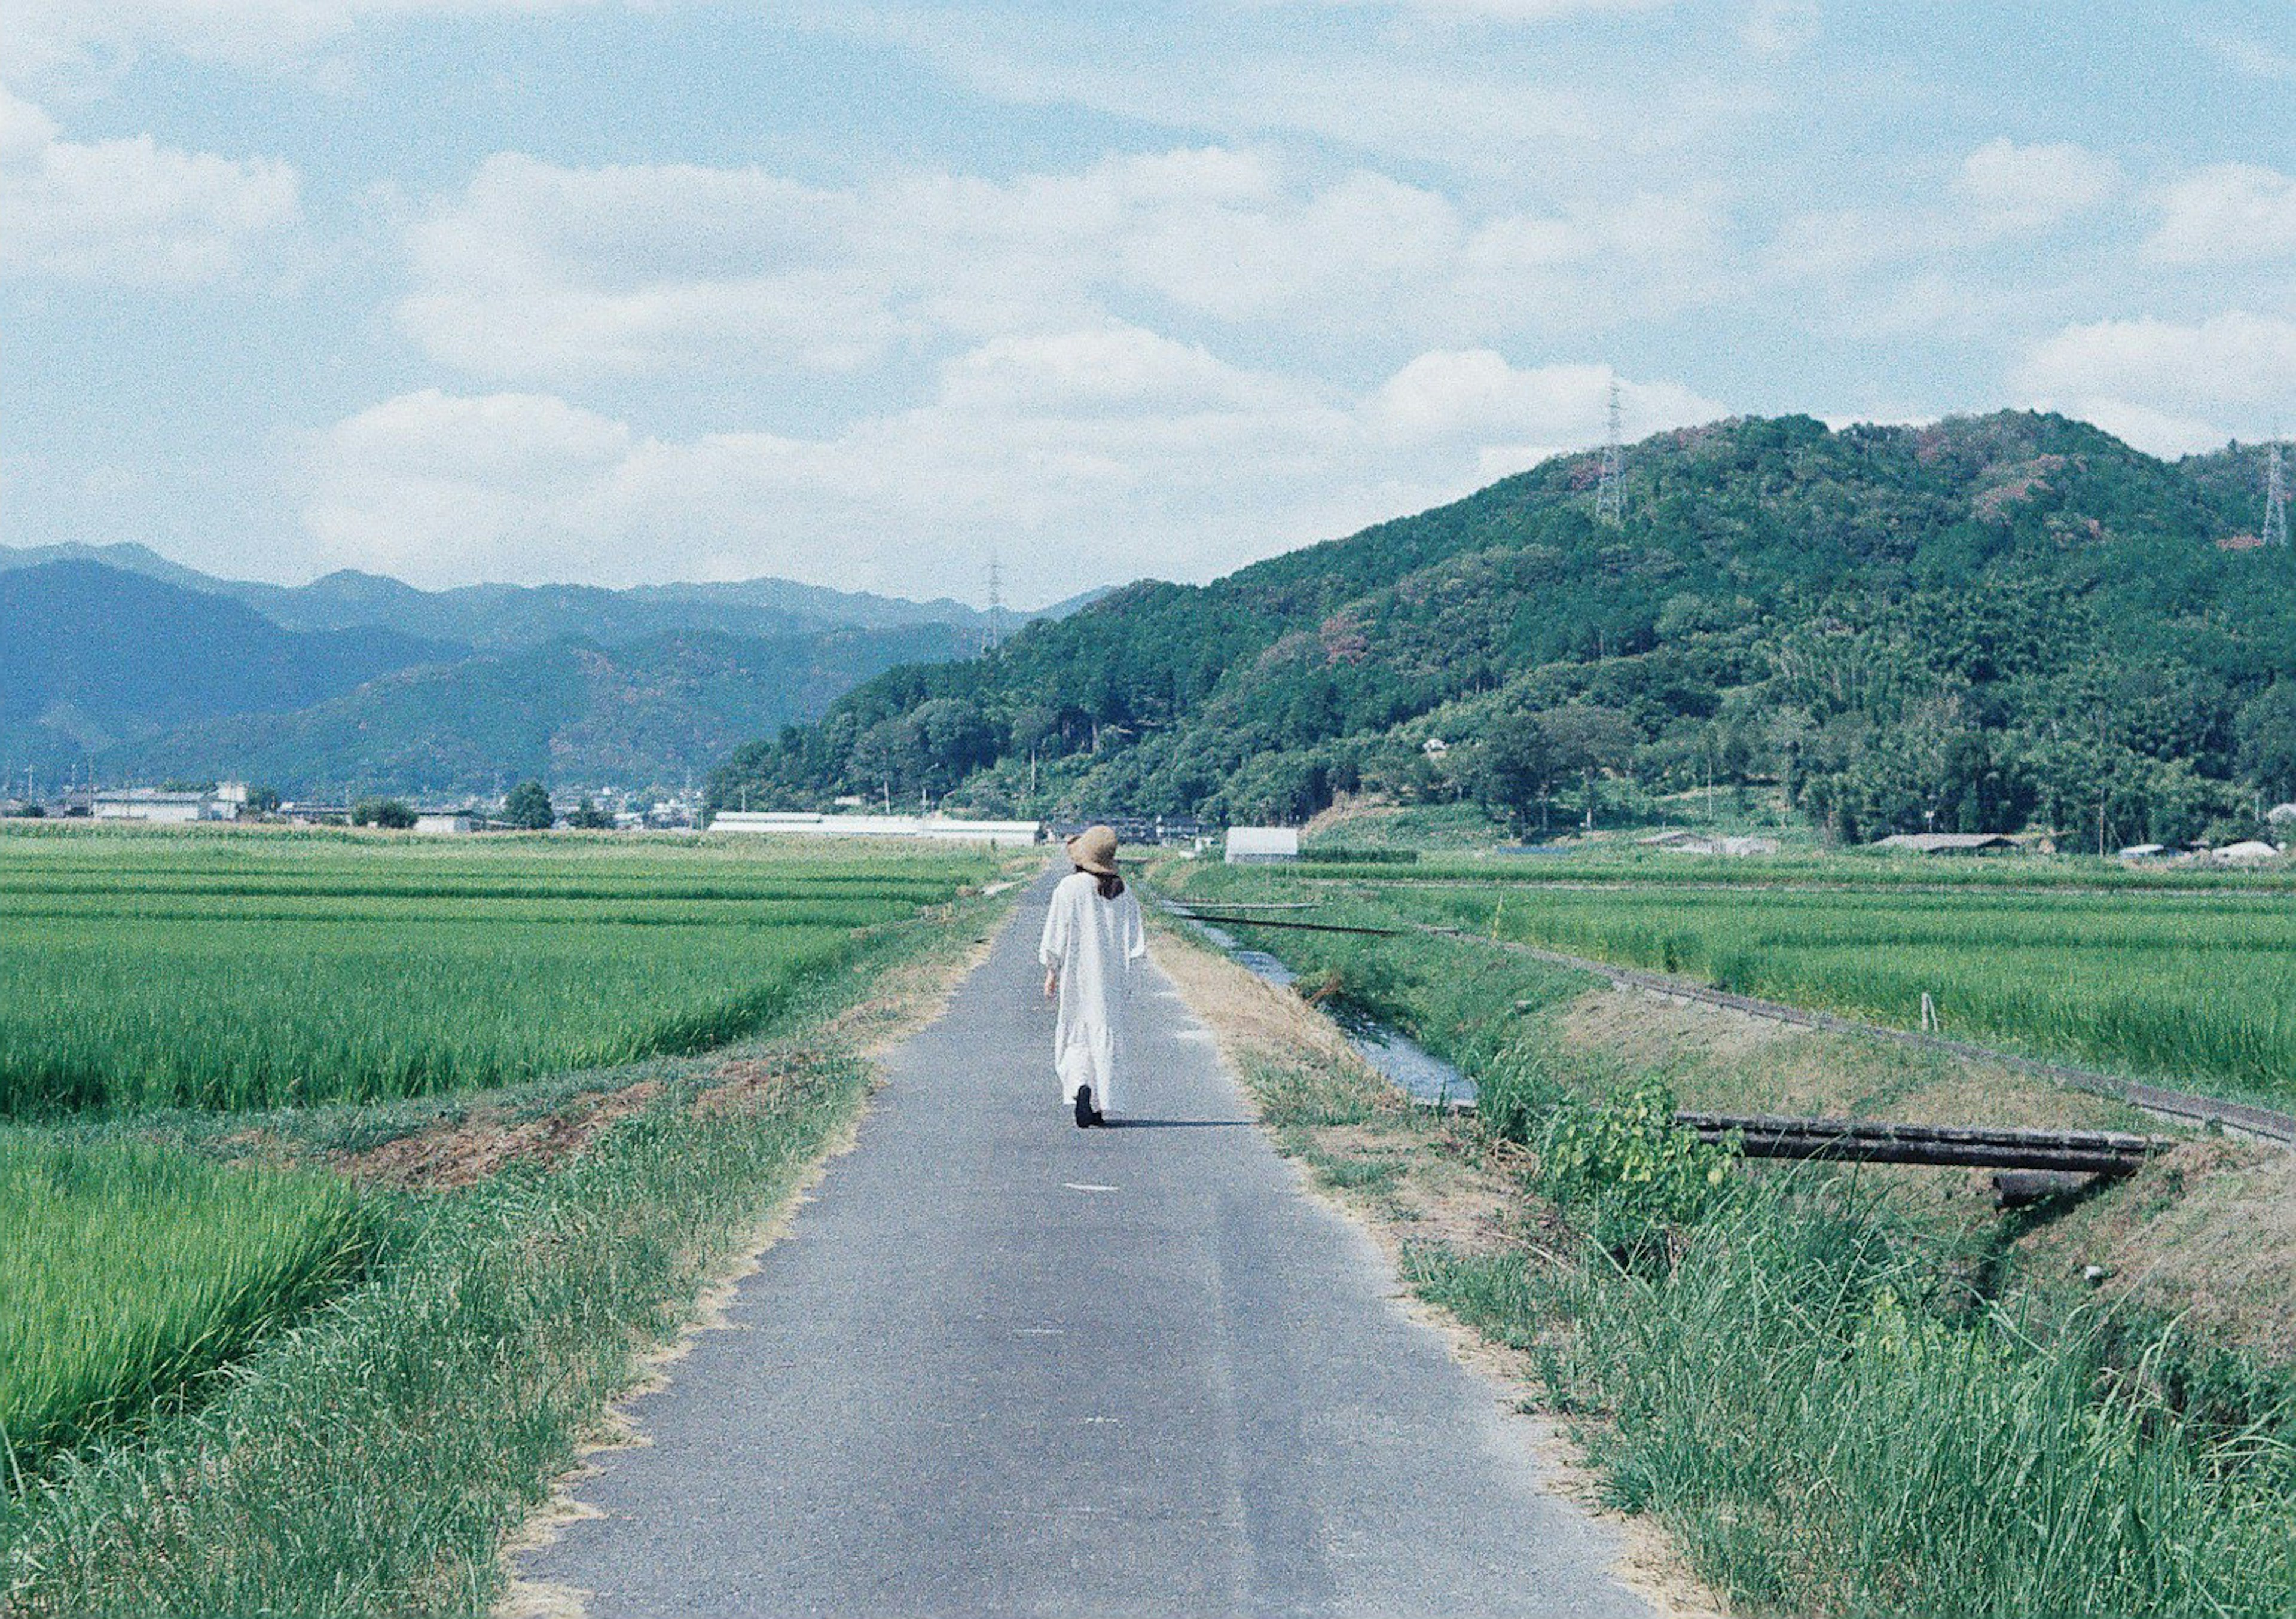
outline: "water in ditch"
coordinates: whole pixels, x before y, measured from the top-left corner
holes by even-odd
[[[1474,1083],[1456,1067],[1424,1050],[1398,1031],[1361,1019],[1333,1018],[1333,1021],[1366,1061],[1414,1100],[1429,1106],[1451,1108],[1473,1107],[1477,1095]],[[1253,974],[1269,983],[1289,988],[1297,982],[1297,975],[1280,960],[1268,953],[1247,946],[1223,928],[1189,917],[1168,901],[1163,907]]]

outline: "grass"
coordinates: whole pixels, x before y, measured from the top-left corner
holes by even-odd
[[[862,935],[840,971],[807,979],[743,1043],[710,1058],[653,1058],[642,1069],[660,1092],[558,1167],[518,1165],[462,1192],[398,1196],[395,1238],[363,1281],[234,1363],[212,1400],[60,1455],[27,1492],[0,1502],[0,1612],[27,1619],[279,1614],[309,1615],[487,1615],[501,1593],[500,1547],[600,1428],[601,1406],[638,1376],[644,1353],[676,1333],[700,1286],[740,1252],[864,1103],[869,1067],[825,1030],[906,965],[945,961],[990,922],[1001,902],[976,899]],[[266,1116],[284,1149],[341,1141],[366,1110],[342,1106]],[[744,1087],[735,1105],[696,1105],[728,1057],[775,1083]],[[56,1132],[106,1140],[122,1126],[111,1116],[61,1121]]]
[[[247,1108],[391,1098],[502,1085],[542,1074],[705,1050],[767,1025],[801,984],[847,961],[857,931],[909,918],[993,871],[988,856],[948,851],[828,854],[748,845],[670,847],[544,839],[466,842],[291,836],[186,837],[0,834],[0,1113],[22,1116],[88,1108]]]
[[[53,1452],[121,1420],[185,1401],[204,1375],[242,1353],[266,1331],[348,1282],[365,1263],[377,1232],[372,1209],[349,1188],[336,1179],[223,1166],[153,1142],[63,1142],[10,1130],[0,1138],[0,1480],[16,1483]]]
[[[1824,1187],[1771,1187],[1684,1234],[1674,1262],[1645,1273],[1593,1256],[1559,1269],[1421,1251],[1412,1262],[1414,1284],[1483,1331],[1532,1352],[1556,1402],[1583,1419],[1614,1504],[1663,1518],[1701,1573],[1751,1611],[1802,1615],[2120,1615],[2138,1614],[2285,1616],[2296,1576],[2296,1419],[2283,1412],[2219,1425],[2171,1402],[2156,1371],[2174,1340],[2155,1339],[2133,1364],[2115,1361],[2091,1317],[2049,1325],[1940,1297],[1935,1269],[1893,1221]]]

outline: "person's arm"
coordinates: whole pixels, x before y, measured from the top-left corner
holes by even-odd
[[[1128,968],[1134,963],[1145,961],[1148,952],[1144,914],[1136,900],[1128,892],[1125,897],[1127,902],[1125,953]]]
[[[1043,991],[1044,997],[1049,1001],[1056,995],[1059,967],[1065,959],[1068,942],[1068,918],[1062,891],[1056,889],[1047,912],[1039,946],[1039,961],[1046,969]]]

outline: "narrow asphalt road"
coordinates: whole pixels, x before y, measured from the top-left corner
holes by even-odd
[[[608,1454],[578,1494],[600,1512],[521,1562],[522,1577],[583,1590],[592,1619],[644,1615],[1644,1615],[1649,1610],[1606,1572],[1616,1549],[1606,1531],[1539,1486],[1540,1468],[1489,1388],[1456,1367],[1435,1332],[1406,1318],[1380,1254],[1347,1220],[1309,1198],[1250,1119],[1211,1041],[1159,972],[1136,1003],[1136,1116],[1102,1131],[1078,1131],[1060,1107],[1034,953],[1049,879],[1040,882],[945,1015],[898,1051],[855,1151],[840,1159],[730,1307],[731,1330],[705,1332],[664,1389],[633,1406],[647,1444]]]

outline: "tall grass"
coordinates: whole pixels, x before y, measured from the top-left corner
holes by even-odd
[[[1423,1251],[1413,1261],[1417,1285],[1485,1329],[1532,1348],[1565,1409],[1606,1419],[1589,1433],[1617,1504],[1660,1516],[1707,1576],[1759,1611],[1802,1615],[2246,1615],[2285,1617],[2296,1598],[2296,1418],[2275,1412],[2233,1429],[2212,1427],[2172,1407],[2145,1364],[2115,1366],[2089,1317],[2045,1328],[1986,1307],[1948,1309],[1931,1266],[1898,1226],[1849,1200],[1773,1185],[1688,1232],[1673,1263],[1643,1272],[1599,1259],[1554,1270]]]
[[[239,1355],[269,1329],[344,1283],[366,1261],[378,1230],[371,1208],[340,1181],[223,1166],[158,1144],[127,1141],[76,1144],[0,1130],[0,1484],[13,1484],[47,1456],[126,1418],[184,1397],[203,1374]]]
[[[847,961],[858,931],[905,919],[992,870],[988,858],[956,850],[824,855],[784,848],[354,842],[272,837],[178,838],[84,836],[0,839],[0,1114],[168,1105],[226,1108],[367,1100],[501,1085],[538,1074],[701,1050],[764,1026],[797,986]]]

